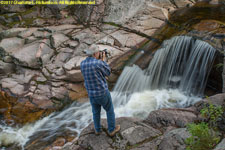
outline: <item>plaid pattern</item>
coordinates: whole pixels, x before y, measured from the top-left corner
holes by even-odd
[[[90,97],[96,97],[104,95],[107,90],[108,90],[108,86],[106,81],[105,76],[109,76],[110,74],[110,69],[109,65],[105,62],[97,59],[93,57],[88,57],[83,61],[81,63],[81,71],[83,75],[85,83],[85,86],[87,90],[89,98]]]

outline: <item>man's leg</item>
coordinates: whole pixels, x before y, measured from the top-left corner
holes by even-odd
[[[108,130],[110,134],[113,130],[114,132],[115,126],[115,115],[113,106],[112,101],[112,100],[111,96],[109,92],[107,92],[107,94],[105,96],[103,104],[103,108],[106,110],[107,116]]]
[[[100,132],[101,128],[101,121],[100,116],[101,118],[100,114],[101,116],[101,105],[95,103],[95,102],[94,98],[91,98],[90,96],[90,101],[92,108],[93,116],[94,124],[96,132]]]

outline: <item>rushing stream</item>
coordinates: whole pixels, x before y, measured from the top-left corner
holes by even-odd
[[[192,37],[178,36],[164,42],[159,50],[157,50],[147,69],[141,70],[138,66],[134,65],[125,67],[112,92],[111,93],[115,109],[116,117],[128,116],[129,117],[138,117],[144,119],[151,111],[167,107],[187,107],[201,99],[204,93],[207,79],[214,60],[215,49],[207,43],[202,41],[191,38]],[[51,115],[42,119],[33,124],[26,125],[21,128],[13,128],[0,125],[0,145],[7,145],[11,143],[17,143],[23,147],[29,139],[29,137],[38,134],[43,134],[43,140],[49,141],[52,138],[67,132],[80,134],[80,133],[92,120],[92,115],[90,103],[79,104],[75,102],[69,107],[60,112],[51,114]],[[102,111],[102,116],[106,117],[105,111]]]

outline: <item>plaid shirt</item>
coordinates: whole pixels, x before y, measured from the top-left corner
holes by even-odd
[[[99,60],[93,57],[87,57],[86,59],[81,62],[81,71],[83,75],[85,83],[85,86],[87,90],[89,98],[90,97],[94,97],[101,96],[108,90],[108,86],[106,81],[105,76],[109,76],[110,74],[110,70],[111,70],[109,66],[106,62]]]

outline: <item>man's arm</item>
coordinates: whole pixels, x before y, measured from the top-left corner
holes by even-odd
[[[106,62],[100,60],[100,62],[98,66],[98,68],[102,73],[104,76],[110,76],[111,72],[111,70],[109,66]]]

